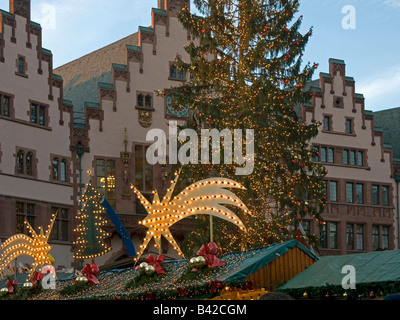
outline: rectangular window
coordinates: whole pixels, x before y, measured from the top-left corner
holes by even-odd
[[[306,221],[308,220],[302,222],[302,224],[303,228],[305,233],[308,234],[310,233],[310,221]]]
[[[329,148],[328,151],[328,162],[330,163],[334,163],[334,150],[333,148]]]
[[[54,180],[58,180],[59,178],[59,162],[57,158],[54,158],[52,162],[52,179]]]
[[[27,232],[24,221],[26,220],[30,225],[33,228],[35,228],[35,205],[31,203],[17,202],[16,203],[16,233],[27,233]]]
[[[319,153],[319,147],[315,146],[317,147],[314,147],[315,153],[314,160],[315,162],[319,162],[320,161],[319,158],[320,158],[319,155],[320,151]]]
[[[0,114],[1,116],[10,117],[10,103],[11,99],[9,96],[3,95],[0,94]]]
[[[324,118],[324,130],[326,131],[330,131],[330,117],[326,116]]]
[[[69,241],[69,210],[65,208],[60,208],[52,207],[51,210],[52,215],[57,214],[50,237],[51,240],[68,241]]]
[[[115,209],[116,199],[116,191],[115,168],[115,160],[96,159],[96,176],[97,190],[104,195],[107,200],[111,206]]]
[[[330,235],[330,249],[337,249],[337,223],[329,223]]]
[[[321,162],[326,162],[327,160],[327,152],[326,147],[321,147],[321,152],[320,156],[321,158]]]
[[[153,192],[153,168],[146,160],[146,155],[148,147],[149,146],[135,145],[135,174],[136,188],[141,191],[148,192]]]
[[[327,231],[326,224],[324,224],[321,229],[320,232],[320,247],[323,248],[327,248]]]
[[[45,120],[45,107],[43,106],[39,106],[39,125],[43,125],[42,126],[46,125]]]
[[[150,95],[146,95],[145,100],[145,107],[150,108],[152,107],[152,97]]]
[[[62,182],[66,182],[67,180],[67,162],[66,160],[62,160],[60,164],[60,177]]]
[[[352,134],[352,121],[351,119],[347,119],[346,122],[346,133],[348,134]]]
[[[352,224],[347,224],[346,227],[346,244],[347,250],[354,250],[354,225]]]
[[[364,202],[364,185],[362,184],[356,184],[356,200],[357,204],[363,204]]]
[[[327,182],[326,181],[322,181],[322,186],[324,190],[325,196],[326,198],[328,194],[327,190],[328,192],[327,187]]]
[[[178,69],[176,65],[172,64],[171,63],[170,70],[170,78],[176,80],[184,80],[184,74],[183,70]]]
[[[46,126],[46,107],[41,105],[35,104],[37,103],[33,103],[31,104],[30,113],[30,122],[36,124],[38,124],[42,126]]]
[[[378,205],[380,204],[379,197],[379,186],[377,185],[372,185],[372,201],[373,205]]]
[[[379,226],[375,225],[373,225],[372,228],[372,249],[375,250],[379,248]]]
[[[143,94],[139,94],[137,97],[137,106],[139,107],[143,107],[144,105],[144,98]]]
[[[37,105],[33,104],[31,106],[31,110],[30,117],[31,123],[33,123],[37,124]]]
[[[25,74],[25,59],[23,57],[19,57],[18,60],[18,73],[21,74]]]
[[[333,202],[337,202],[338,201],[337,192],[337,182],[335,181],[330,181],[329,184],[329,200]]]
[[[350,165],[356,165],[356,152],[353,150],[351,150],[350,153]]]
[[[24,233],[24,226],[25,212],[24,208],[26,203],[18,202],[16,204],[16,232],[17,234],[21,234]]]
[[[389,248],[389,227],[385,226],[383,226],[382,229],[382,249],[386,249]]]
[[[353,196],[353,183],[346,183],[346,202],[351,203],[355,202],[354,201]]]
[[[363,156],[363,152],[362,151],[358,151],[357,154],[357,160],[358,166],[363,166],[364,164]]]
[[[349,151],[346,149],[344,149],[343,152],[343,163],[344,165],[348,165],[349,163]]]
[[[148,146],[139,145],[135,145],[135,185],[137,189],[141,191],[146,198],[151,202],[151,194],[153,190],[153,168],[146,160],[146,155],[148,148]],[[141,201],[136,201],[136,214],[147,214],[145,209],[140,202]]]
[[[387,186],[382,186],[382,205],[385,206],[389,206],[389,187]]]
[[[359,250],[364,250],[364,229],[363,225],[357,225],[356,228],[356,245],[357,245],[356,249]]]

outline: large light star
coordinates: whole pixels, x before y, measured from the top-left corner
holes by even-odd
[[[8,264],[18,257],[24,255],[30,256],[34,258],[32,269],[29,279],[32,277],[38,265],[41,265],[41,269],[45,265],[52,265],[48,253],[53,247],[47,243],[56,218],[57,214],[54,214],[51,219],[47,230],[45,233],[42,227],[39,227],[39,234],[37,234],[30,224],[26,220],[24,221],[32,237],[30,237],[24,234],[18,234],[13,236],[6,240],[0,248],[0,273],[4,271]]]
[[[189,186],[171,200],[175,187],[179,178],[179,173],[178,173],[161,202],[159,198],[158,192],[154,191],[154,197],[152,205],[132,183],[131,188],[144,206],[148,214],[146,218],[139,223],[145,226],[149,229],[141,246],[138,254],[135,260],[137,262],[150,241],[154,238],[156,247],[161,248],[161,236],[164,236],[173,247],[177,251],[179,255],[184,256],[178,245],[170,232],[170,227],[179,221],[192,215],[198,215],[202,214],[214,216],[228,221],[233,223],[243,230],[245,229],[243,222],[239,219],[237,215],[223,205],[227,204],[234,205],[244,210],[247,214],[249,211],[245,204],[233,193],[225,188],[232,188],[245,189],[242,185],[232,180],[224,178],[213,178],[202,180]]]

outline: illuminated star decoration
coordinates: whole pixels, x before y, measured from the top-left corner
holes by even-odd
[[[246,229],[243,223],[237,215],[223,205],[226,204],[233,205],[242,209],[245,213],[249,212],[245,204],[232,192],[224,188],[236,188],[246,190],[242,185],[232,180],[224,178],[211,178],[197,182],[189,186],[171,200],[175,187],[179,178],[179,173],[176,173],[175,180],[171,182],[171,185],[162,201],[161,202],[157,191],[153,191],[154,197],[152,205],[131,183],[131,188],[144,206],[148,214],[146,218],[138,223],[147,227],[148,229],[145,239],[135,260],[137,262],[150,241],[154,238],[156,247],[160,249],[162,235],[170,243],[180,256],[184,256],[172,235],[169,228],[179,221],[190,216],[203,214],[217,217],[236,224],[242,230]]]
[[[34,258],[31,273],[29,279],[32,277],[38,265],[40,265],[42,269],[44,265],[50,265],[52,264],[48,253],[53,247],[47,243],[52,230],[57,214],[58,213],[52,215],[47,231],[45,233],[40,225],[39,230],[39,234],[37,234],[30,224],[25,220],[24,222],[32,236],[32,238],[24,234],[18,234],[13,236],[6,240],[0,248],[0,273],[4,271],[8,264],[18,257],[24,255],[30,256]]]

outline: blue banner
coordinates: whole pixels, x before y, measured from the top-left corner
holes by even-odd
[[[106,210],[106,212],[116,229],[120,236],[128,251],[129,256],[134,257],[132,256],[136,256],[136,251],[133,244],[131,239],[126,229],[121,221],[118,216],[112,208],[108,202],[104,197],[104,199],[101,204]]]

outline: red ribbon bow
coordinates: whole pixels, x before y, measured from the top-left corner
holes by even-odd
[[[179,287],[178,286],[177,291],[178,296],[185,296],[185,292],[183,287]]]
[[[244,287],[245,290],[253,290],[253,285],[252,281],[248,281],[248,283],[247,281]]]
[[[161,266],[161,263],[163,263],[165,259],[166,258],[162,255],[157,256],[157,258],[154,258],[150,253],[149,255],[146,259],[149,265],[152,265],[155,269],[155,271],[159,274],[164,274],[165,272]]]
[[[6,283],[6,284],[8,288],[8,292],[10,293],[14,293],[14,287],[18,284],[17,280],[13,280],[13,281],[8,280]]]
[[[34,287],[35,287],[37,283],[43,280],[44,276],[42,273],[38,272],[36,272],[33,277],[32,279],[32,283]]]
[[[214,280],[210,281],[210,290],[211,292],[215,292],[219,290],[224,286],[223,283],[222,283],[218,280]]]
[[[81,272],[88,280],[92,285],[99,284],[99,281],[96,276],[100,274],[99,268],[98,267],[96,263],[92,263],[90,266],[90,264],[86,264],[84,268],[83,268]]]
[[[204,257],[206,261],[207,267],[211,268],[214,267],[220,267],[224,266],[224,264],[221,260],[216,257],[216,255],[220,253],[220,251],[216,243],[215,242],[211,242],[207,245],[203,244],[197,253],[198,256],[202,256]]]

